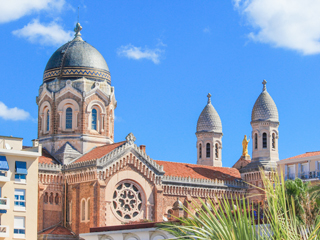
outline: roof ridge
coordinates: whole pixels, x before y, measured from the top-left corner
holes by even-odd
[[[231,167],[222,167],[212,166],[197,164],[191,163],[177,162],[162,160],[153,160],[155,161],[166,162],[173,163],[184,164],[197,166],[208,167],[221,168],[225,168],[234,169]]]

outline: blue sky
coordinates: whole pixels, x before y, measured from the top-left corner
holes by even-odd
[[[130,131],[137,137],[136,143],[146,145],[148,154],[155,159],[192,163],[196,163],[196,122],[207,101],[208,92],[212,93],[212,103],[221,117],[223,129],[223,166],[231,167],[241,156],[241,142],[244,135],[251,135],[251,110],[262,89],[262,79],[268,80],[267,89],[277,105],[280,117],[279,138],[279,152],[282,159],[309,151],[320,150],[318,137],[320,133],[319,61],[320,45],[320,3],[311,0],[185,1],[85,1],[51,0],[20,0],[4,1],[0,0],[0,44],[1,54],[0,61],[1,77],[0,100],[0,135],[23,137],[25,145],[31,145],[31,140],[37,137],[37,111],[36,98],[46,64],[53,52],[73,36],[73,29],[77,20],[77,8],[80,7],[80,22],[83,28],[81,37],[101,52],[108,64],[118,103],[115,125],[115,141],[122,141]]]

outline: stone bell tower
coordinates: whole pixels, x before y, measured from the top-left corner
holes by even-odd
[[[266,85],[267,81],[263,79],[263,89],[256,101],[253,108],[251,117],[252,135],[252,161],[246,166],[240,170],[242,179],[249,183],[258,187],[263,187],[263,185],[259,169],[263,170],[266,174],[276,171],[278,159],[279,161],[278,146],[278,140],[279,134],[278,130],[279,124],[279,120],[278,111],[275,103],[270,95],[267,91]],[[254,201],[261,201],[265,198],[262,191],[260,197],[255,197]],[[249,192],[254,194],[257,189],[249,186]]]
[[[208,99],[207,104],[201,113],[198,120],[197,125],[197,130],[196,134],[197,138],[197,164],[204,165],[222,167],[222,136],[223,136],[222,131],[222,127],[221,120],[217,112],[211,103],[211,95],[210,93],[207,95]]]

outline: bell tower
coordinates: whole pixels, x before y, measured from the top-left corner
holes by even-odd
[[[278,147],[278,140],[279,132],[278,134],[279,120],[278,111],[275,102],[267,91],[266,85],[267,81],[263,79],[263,89],[256,101],[252,110],[251,118],[252,134],[252,160],[250,163],[240,170],[241,176],[243,180],[259,188],[263,188],[263,184],[259,170],[262,170],[267,174],[277,170],[277,161],[279,160]],[[264,192],[249,185],[248,193],[252,195],[251,201],[264,201]]]
[[[211,95],[210,93],[207,95],[208,99],[207,104],[201,113],[198,120],[197,125],[197,130],[196,134],[197,138],[197,164],[204,165],[222,167],[222,155],[221,157],[222,149],[222,127],[221,120],[217,112],[211,103]]]

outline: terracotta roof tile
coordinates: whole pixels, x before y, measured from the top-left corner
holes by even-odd
[[[40,235],[45,234],[61,235],[74,235],[70,230],[62,226],[57,226],[53,227],[39,234],[42,234]]]
[[[40,156],[38,161],[40,162],[38,163],[56,164],[60,164],[60,163],[56,161],[52,155],[44,148],[42,150],[42,156]]]
[[[169,162],[165,161],[155,160],[156,163],[164,167],[165,175],[168,176],[187,177],[205,179],[215,179],[231,181],[236,179],[240,179],[241,177],[240,173],[237,169],[233,168],[221,167],[215,167],[202,165],[192,164],[173,162]]]
[[[296,159],[299,158],[310,157],[320,155],[320,151],[316,151],[312,152],[306,152],[306,153],[295,156],[288,158],[282,160]]]
[[[93,149],[89,152],[85,154],[75,161],[75,163],[80,162],[86,161],[94,159],[100,158],[112,151],[118,147],[124,144],[126,142],[124,141],[116,143],[97,147]]]

